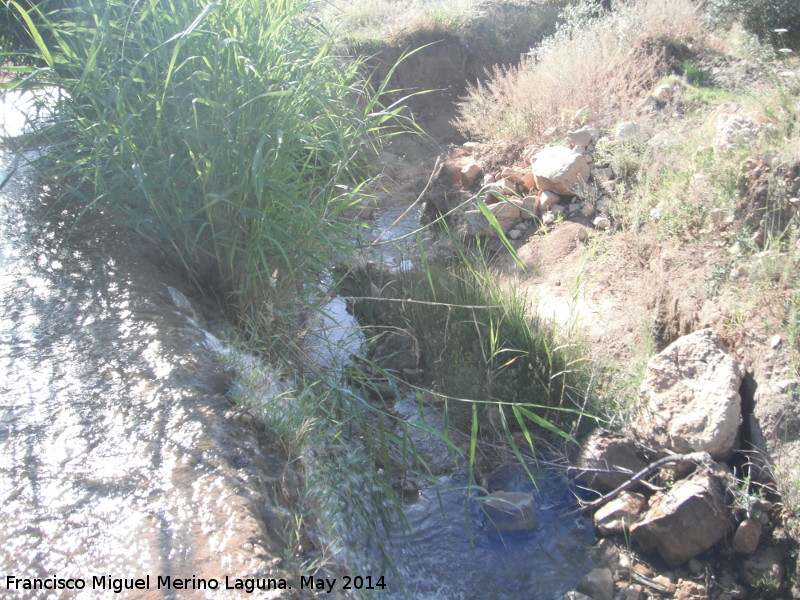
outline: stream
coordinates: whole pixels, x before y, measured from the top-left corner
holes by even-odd
[[[192,291],[166,269],[159,251],[102,215],[80,219],[53,199],[51,185],[38,179],[34,168],[22,165],[13,171],[14,155],[0,147],[0,181],[10,178],[0,193],[0,571],[0,588],[19,598],[295,598],[296,591],[258,591],[252,594],[228,587],[238,582],[297,577],[276,567],[283,548],[274,531],[270,483],[280,476],[282,458],[272,455],[262,433],[240,420],[227,395],[230,380],[216,340],[203,325],[202,311],[188,299]],[[387,588],[380,598],[556,600],[594,566],[586,553],[594,538],[589,520],[563,517],[574,506],[571,491],[555,473],[541,472],[536,488],[516,471],[502,481],[503,489],[534,493],[539,523],[534,531],[502,534],[487,526],[476,501],[464,499],[465,473],[455,470],[421,486],[418,499],[404,508],[408,527],[390,531],[392,556],[398,575],[386,574]],[[318,331],[319,340],[340,349],[338,354],[318,353],[314,360],[335,368],[362,344],[342,299],[333,300]],[[411,236],[400,253],[383,258],[393,268],[406,268],[414,244]],[[381,232],[403,212],[397,205],[377,214],[373,229]],[[393,409],[414,421],[416,404],[403,398]],[[417,221],[413,211],[389,235],[413,231]],[[10,132],[20,117],[4,105],[3,116]],[[430,443],[432,453],[446,451]]]

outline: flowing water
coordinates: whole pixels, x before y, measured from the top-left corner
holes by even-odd
[[[227,375],[187,299],[153,262],[161,261],[157,253],[102,218],[75,223],[74,215],[53,202],[47,185],[37,180],[30,168],[20,167],[0,194],[0,504],[0,588],[17,589],[12,598],[115,598],[111,578],[151,578],[145,590],[125,593],[122,598],[242,598],[238,592],[225,590],[225,578],[281,577],[271,562],[275,552],[267,527],[270,507],[268,486],[281,462],[267,453],[258,433],[238,423],[226,393]],[[189,578],[188,588],[202,586],[201,579],[215,579],[218,590],[182,592],[174,580],[159,586],[158,577]],[[84,584],[84,590],[24,590],[36,578],[43,586]],[[9,174],[11,155],[1,154],[0,182]]]
[[[100,216],[80,220],[52,198],[50,188],[27,167],[12,169],[13,156],[0,148],[0,182],[10,180],[0,192],[0,546],[0,587],[20,598],[294,598],[298,590],[246,593],[228,586],[287,581],[296,588],[296,574],[281,571],[270,485],[284,468],[281,458],[270,454],[262,434],[240,421],[226,394],[230,381],[221,358],[221,344],[203,328],[198,311],[162,267],[159,251]],[[543,473],[536,489],[515,473],[505,479],[504,488],[534,492],[540,525],[532,532],[501,535],[485,524],[477,501],[464,499],[464,474],[452,469],[433,484],[424,484],[417,501],[405,508],[408,528],[391,532],[391,551],[398,575],[386,574],[387,590],[378,596],[401,598],[544,600],[558,597],[592,567],[585,551],[594,538],[585,520],[563,517],[571,507],[571,494],[558,477]],[[364,343],[342,299],[330,304],[316,331],[311,355],[326,367],[339,366]],[[420,433],[414,441],[444,473],[450,459],[445,445]],[[378,215],[373,230],[383,232],[403,211],[396,205]],[[414,242],[408,237],[401,254],[395,251],[385,260],[396,268],[404,268]],[[410,421],[419,420],[414,401],[403,399],[393,409]],[[24,114],[2,106],[9,132],[24,125]],[[413,213],[387,233],[389,239],[413,230],[417,222]],[[441,426],[434,411],[426,424]],[[325,345],[336,352],[313,351]],[[360,553],[354,542],[349,554]]]

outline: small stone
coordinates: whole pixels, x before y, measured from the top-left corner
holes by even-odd
[[[546,211],[542,216],[542,220],[543,224],[548,225],[550,225],[554,223],[556,218],[553,212],[549,211]]]
[[[537,521],[534,498],[530,493],[499,491],[493,493],[486,497],[483,507],[488,519],[500,531],[515,531],[532,529],[536,527]]]
[[[566,210],[567,209],[563,206],[558,204],[556,204],[551,207],[551,212],[553,212],[556,216],[563,215]]]
[[[594,219],[593,224],[597,229],[602,230],[608,230],[611,226],[611,222],[609,218],[604,216],[599,216]]]
[[[579,203],[570,203],[568,207],[568,210],[569,214],[578,213],[581,209],[581,204]]]
[[[527,196],[522,198],[522,204],[520,208],[523,212],[523,218],[529,218],[539,212],[539,198],[536,196]]]
[[[629,585],[631,584],[625,586],[620,590],[619,595],[620,600],[641,600],[643,596],[641,587],[637,585]]]
[[[757,549],[761,532],[761,527],[756,521],[749,519],[745,519],[738,527],[734,535],[733,542],[733,547],[734,551],[740,554],[753,554]]]
[[[584,227],[582,227],[578,230],[577,234],[578,240],[582,242],[586,241],[588,239],[589,235],[588,229]]]
[[[591,170],[591,174],[592,178],[598,182],[609,181],[613,179],[613,170],[609,167],[602,168],[596,168]]]
[[[583,107],[576,111],[572,117],[572,122],[578,125],[583,125],[593,120],[594,116],[593,112],[589,105]]]
[[[781,346],[782,342],[782,338],[780,335],[776,334],[771,337],[770,341],[770,345],[772,349],[777,349]]]
[[[508,232],[508,236],[513,240],[515,240],[519,238],[522,234],[520,230],[516,229],[512,229]]]
[[[485,187],[490,184],[495,182],[495,178],[493,174],[485,174],[482,181],[482,186]]]
[[[528,171],[523,174],[522,179],[522,185],[529,191],[535,189],[535,180],[534,176],[532,172]]]
[[[608,569],[593,569],[579,581],[575,588],[578,591],[585,594],[595,600],[613,600],[615,586],[612,571]]]
[[[560,201],[560,196],[554,192],[549,190],[545,190],[540,194],[539,199],[539,204],[542,210],[546,210]]]
[[[640,125],[631,121],[624,121],[617,124],[615,131],[615,138],[618,140],[639,140],[644,136]]]
[[[460,174],[460,178],[462,186],[468,188],[472,186],[478,178],[483,175],[482,169],[478,163],[474,161],[472,161],[462,167]]]
[[[586,202],[581,211],[584,217],[591,218],[595,213],[595,207],[592,203]]]
[[[709,215],[710,220],[714,227],[721,227],[726,221],[729,215],[728,211],[724,209],[713,209]]]

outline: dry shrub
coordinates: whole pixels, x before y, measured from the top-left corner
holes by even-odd
[[[496,68],[487,82],[470,88],[464,101],[460,103],[455,125],[470,137],[495,140],[522,138],[537,139],[546,128],[560,123],[577,108],[589,105],[602,121],[612,121],[669,71],[677,48],[700,40],[703,35],[699,6],[694,0],[640,0],[599,18],[566,23],[557,33],[531,52],[517,67]]]

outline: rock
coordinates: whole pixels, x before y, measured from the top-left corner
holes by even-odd
[[[716,152],[727,152],[738,146],[744,145],[752,142],[770,128],[768,126],[752,119],[746,118],[736,114],[730,113],[722,113],[717,116],[716,134],[712,143]]]
[[[613,169],[609,167],[605,167],[603,168],[595,168],[591,170],[591,174],[592,178],[599,182],[609,181],[613,179],[614,175]]]
[[[582,155],[573,152],[569,149],[562,146],[554,146],[543,149],[535,155],[532,164],[536,185],[541,191],[549,190],[561,195],[574,195],[574,188],[578,182],[585,183],[588,179],[590,172],[589,167]]]
[[[538,196],[527,196],[522,199],[521,211],[523,211],[522,218],[528,218],[532,215],[538,214],[540,205]],[[531,214],[525,214],[526,212]]]
[[[550,142],[557,138],[564,137],[565,133],[564,129],[561,125],[550,127],[544,131],[542,135],[542,139],[546,142]]]
[[[740,571],[740,577],[746,583],[765,591],[777,591],[781,586],[785,577],[784,557],[773,547],[765,547],[754,554],[745,558]]]
[[[570,203],[568,206],[568,212],[570,215],[579,212],[581,209],[581,203]]]
[[[615,139],[620,140],[627,140],[636,141],[644,138],[644,134],[640,125],[632,121],[625,121],[617,123],[615,130]]]
[[[522,234],[520,230],[518,229],[511,229],[508,233],[509,238],[513,240],[515,240],[519,238]]]
[[[546,190],[542,191],[539,197],[539,205],[542,210],[548,210],[552,206],[556,204],[560,201],[560,196],[552,191]]]
[[[572,121],[575,125],[580,126],[584,125],[589,122],[594,121],[595,116],[589,104],[579,109],[574,113],[572,117]]]
[[[463,187],[467,188],[472,187],[475,182],[481,177],[483,176],[483,171],[480,165],[476,161],[472,160],[463,166],[460,172],[460,180]]]
[[[640,513],[647,503],[646,498],[641,494],[630,492],[624,492],[595,511],[594,519],[595,526],[600,534],[606,536],[624,532],[628,530],[632,524],[636,522]]]
[[[595,213],[595,207],[591,202],[586,202],[581,210],[584,217],[588,218],[592,217]]]
[[[561,600],[593,600],[592,598],[584,594],[574,590],[570,590],[564,594],[561,598]]]
[[[604,493],[617,487],[626,481],[632,474],[640,471],[646,467],[649,463],[646,452],[630,437],[598,428],[589,435],[582,445],[581,451],[575,465],[581,469],[587,469],[580,475],[588,488]],[[594,472],[589,470],[616,471],[622,472]]]
[[[533,173],[527,170],[522,177],[522,184],[525,188],[525,189],[529,191],[535,189],[535,179]]]
[[[501,176],[506,179],[513,184],[519,184],[523,183],[524,177],[526,172],[516,169],[509,167],[504,167],[501,172]]]
[[[595,600],[612,600],[614,595],[614,582],[612,570],[602,568],[598,568],[592,570],[579,581],[575,588],[579,592],[585,594]]]
[[[655,100],[662,103],[666,103],[672,99],[674,95],[674,89],[672,85],[668,84],[661,84],[653,91],[652,95]]]
[[[486,496],[483,508],[490,522],[500,531],[515,531],[532,529],[536,527],[537,521],[534,498],[530,493],[499,491]]]
[[[681,454],[702,451],[708,452],[715,459],[727,458],[737,445],[741,414],[741,399],[739,391],[744,375],[743,367],[720,349],[717,333],[710,329],[703,329],[678,339],[649,361],[640,392],[635,422],[637,439],[658,450],[665,449]]]
[[[730,525],[724,499],[723,487],[715,476],[706,471],[702,471],[676,483],[666,490],[655,495],[651,500],[650,508],[631,529],[632,538],[646,551],[657,550],[666,563],[673,566],[684,563],[710,548],[729,531]]]
[[[782,342],[782,337],[778,334],[774,334],[770,339],[770,345],[772,349],[777,349],[781,346]]]
[[[619,595],[620,600],[642,600],[643,594],[641,587],[637,585],[627,584],[620,590]]]
[[[600,230],[608,230],[611,226],[611,222],[609,218],[604,216],[599,216],[594,219],[593,223],[595,227]]]
[[[486,187],[491,184],[495,182],[495,178],[493,174],[485,174],[483,177],[482,183],[482,187]]]
[[[542,220],[543,224],[548,225],[552,224],[554,223],[556,218],[555,214],[551,211],[547,211],[542,214]]]
[[[380,336],[368,351],[368,356],[373,363],[382,369],[398,373],[408,379],[413,379],[420,374],[420,357],[418,340],[412,335],[404,330],[388,332]]]
[[[582,242],[586,241],[589,237],[589,230],[585,227],[580,227],[577,231],[577,237],[580,242]]]
[[[761,532],[761,528],[760,524],[753,520],[749,519],[745,519],[739,525],[734,535],[733,542],[733,547],[734,551],[740,554],[753,554],[757,549]]]
[[[592,126],[587,125],[575,131],[568,132],[567,136],[569,141],[572,146],[581,146],[585,148],[599,139],[599,130]]]
[[[482,189],[486,193],[485,200],[487,204],[498,202],[505,202],[504,198],[509,198],[515,196],[516,192],[513,184],[507,179],[501,178],[496,181],[487,185]]]
[[[551,212],[552,212],[557,216],[563,215],[566,210],[567,209],[563,206],[559,204],[554,204],[556,205],[551,206]]]
[[[504,201],[488,205],[486,206],[495,216],[503,232],[506,233],[520,220],[521,216],[520,208],[522,205],[522,200],[514,198],[508,201]],[[472,235],[476,235],[493,237],[497,237],[497,232],[490,224],[479,209],[465,211],[464,215],[468,233]]]

